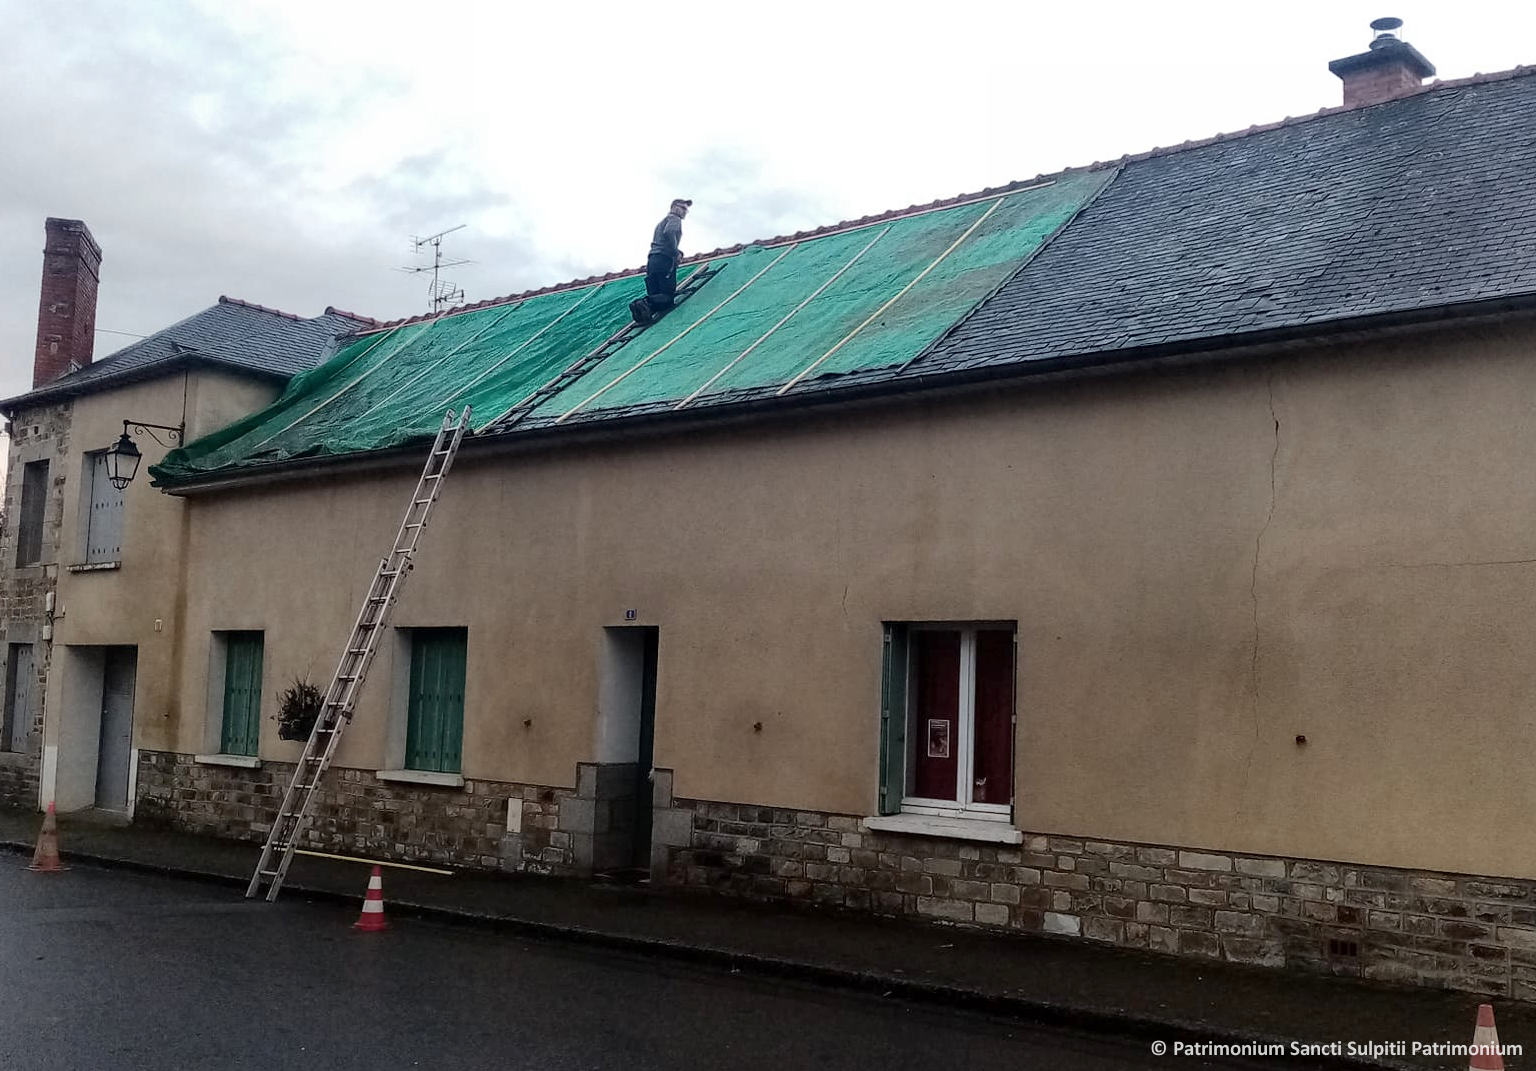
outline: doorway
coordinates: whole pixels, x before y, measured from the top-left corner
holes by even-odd
[[[591,783],[595,799],[591,866],[594,872],[628,871],[644,876],[649,874],[652,822],[652,780],[660,629],[652,626],[606,627],[600,672],[597,753]]]
[[[126,811],[131,760],[133,715],[136,672],[136,647],[111,647],[106,649],[102,681],[102,695],[94,806],[102,810]]]
[[[122,814],[131,813],[134,751],[132,737],[136,683],[137,648],[129,646],[68,645],[58,659],[61,686],[60,709],[57,736],[45,750],[43,801],[55,800],[60,811],[74,811],[91,808]]]

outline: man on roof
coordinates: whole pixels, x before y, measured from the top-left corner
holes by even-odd
[[[674,305],[677,280],[677,272],[682,256],[680,248],[681,224],[692,204],[692,200],[679,198],[672,201],[669,212],[655,228],[648,255],[646,271],[646,296],[631,302],[630,308],[635,322],[644,325],[652,323]]]

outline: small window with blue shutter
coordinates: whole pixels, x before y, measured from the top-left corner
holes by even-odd
[[[410,629],[410,674],[408,698],[405,767],[411,770],[445,773],[460,773],[464,713],[467,649],[467,630],[448,628]]]
[[[85,455],[86,489],[82,541],[85,549],[84,560],[85,564],[113,563],[121,561],[124,506],[124,489],[113,486],[107,474],[106,452],[100,451]]]
[[[225,656],[223,702],[220,741],[220,750],[222,754],[253,757],[258,756],[261,697],[262,693],[264,633],[258,631],[232,631],[221,634]]]

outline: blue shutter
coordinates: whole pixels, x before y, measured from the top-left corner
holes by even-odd
[[[90,498],[86,521],[86,563],[121,561],[124,491],[112,485],[107,473],[105,452],[91,454]]]
[[[905,625],[886,623],[883,650],[880,751],[879,814],[894,814],[899,812],[906,785],[908,641],[908,631]]]
[[[221,747],[223,754],[253,756],[258,755],[260,706],[263,663],[263,634],[259,632],[231,632],[226,635],[225,650],[225,679]]]
[[[419,629],[412,634],[406,753],[406,768],[417,770],[455,773],[460,772],[466,671],[467,631],[462,629]]]

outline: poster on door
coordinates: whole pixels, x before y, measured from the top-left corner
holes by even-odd
[[[930,719],[927,723],[927,757],[938,759],[948,759],[951,754],[951,724],[950,720]]]

